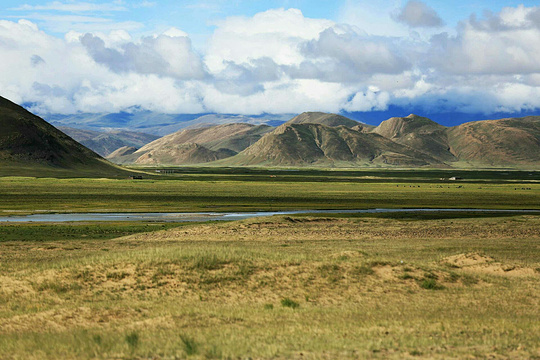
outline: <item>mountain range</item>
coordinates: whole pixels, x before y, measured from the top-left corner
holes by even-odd
[[[137,150],[133,151],[125,147],[107,157],[112,161],[121,164],[157,165],[162,164],[177,165],[203,163],[209,162],[231,157],[242,151],[258,141],[264,134],[273,130],[275,128],[265,125],[254,125],[243,123],[234,123],[207,127],[182,130],[163,137],[148,144]]]
[[[277,126],[287,121],[292,115],[283,114],[279,115],[266,115],[249,116],[234,114],[170,114],[132,109],[132,111],[106,114],[100,114],[80,113],[69,115],[48,114],[45,118],[48,122],[57,127],[65,127],[102,132],[110,132],[111,130],[122,131],[137,132],[154,135],[161,137],[178,131],[184,129],[188,129],[213,126],[222,124],[233,123],[244,123],[256,125],[266,124],[272,126]]]
[[[225,122],[235,119],[224,117],[199,118],[190,126],[156,139],[155,135],[110,130],[104,134],[91,131],[61,128],[76,138],[93,146],[99,145],[102,153],[109,153],[108,159],[119,164],[151,165],[156,166],[168,165],[205,164],[213,166],[261,166],[378,167],[452,167],[459,168],[494,167],[540,168],[540,117],[535,116],[471,122],[452,127],[445,127],[427,118],[412,114],[405,117],[392,117],[376,127],[358,122],[340,115],[315,112],[303,113],[276,127],[265,124],[252,124],[248,122],[212,125],[212,121]],[[121,170],[47,122],[0,96],[0,170],[29,168],[67,169],[97,173],[117,173]],[[115,145],[123,145],[114,151]]]
[[[336,167],[380,166],[419,167],[425,166],[438,167],[540,167],[540,117],[530,117],[471,122],[452,127],[445,127],[427,118],[412,114],[406,117],[394,117],[384,121],[377,127],[360,123],[337,114],[308,112],[299,115],[278,127],[258,126],[247,124],[229,124],[197,129],[187,129],[161,138],[123,156],[116,155],[108,157],[112,161],[125,164],[156,165],[176,165],[200,163],[225,166],[313,166]]]
[[[152,141],[157,140],[159,136],[137,132],[121,130],[110,130],[103,132],[61,126],[57,128],[78,142],[102,156],[106,156],[118,149],[122,147],[141,147]]]

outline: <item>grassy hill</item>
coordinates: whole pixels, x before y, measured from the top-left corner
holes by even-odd
[[[379,126],[372,130],[373,132],[381,135],[397,143],[408,146],[419,151],[427,154],[442,161],[451,162],[458,160],[454,154],[450,151],[448,140],[447,128],[427,118],[412,114],[406,117],[394,117],[382,122]]]
[[[132,157],[137,156],[133,163],[140,165],[175,165],[192,164],[205,163],[229,157],[235,154],[229,150],[223,149],[216,151],[211,150],[201,145],[194,143],[183,143],[179,144],[169,144],[144,152],[139,157],[139,150],[129,156]]]
[[[264,125],[254,125],[242,123],[228,124],[199,128],[182,130],[151,142],[135,152],[125,155],[109,155],[110,160],[117,163],[152,164],[171,164],[178,165],[210,162],[232,156],[243,150],[260,139],[266,133],[272,130],[272,127]]]
[[[449,144],[453,152],[461,161],[473,164],[481,164],[493,166],[499,166],[508,164],[522,166],[540,166],[540,117],[536,116],[521,118],[512,118],[496,120],[489,120],[466,123],[449,129],[448,134]]]
[[[413,148],[454,166],[477,166],[490,167],[521,166],[536,167],[540,164],[540,117],[511,118],[507,119],[476,121],[449,128],[442,126],[427,118],[411,114],[405,118],[395,117],[385,121],[372,131],[393,141]]]
[[[114,166],[92,151],[88,149],[48,123],[7,99],[0,97],[0,150],[0,176],[15,175],[48,176],[46,175],[72,176],[79,173],[83,176],[110,176],[123,174],[124,171]]]
[[[363,166],[378,165],[405,166],[423,166],[431,164],[441,164],[436,159],[373,133],[365,133],[343,126],[332,127],[320,124],[308,123],[285,123],[272,132],[267,134],[256,143],[234,157],[225,161],[232,164],[253,165],[288,166],[301,166],[305,165],[326,166]]]

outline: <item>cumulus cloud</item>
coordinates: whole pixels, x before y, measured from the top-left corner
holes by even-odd
[[[124,72],[114,71],[108,66],[95,60],[83,43],[75,38],[68,40],[60,39],[47,35],[34,24],[24,19],[18,22],[0,21],[0,48],[3,70],[0,74],[0,87],[3,95],[18,103],[26,102],[35,104],[32,110],[41,113],[73,113],[78,111],[97,112],[113,112],[136,106],[155,111],[181,113],[204,112],[204,107],[200,98],[200,84],[193,83],[190,79],[194,76],[201,76],[201,60],[195,58],[190,66],[194,53],[189,52],[186,40],[166,36],[149,39],[150,50],[161,56],[166,53],[172,54],[175,59],[168,59],[162,74],[155,74],[151,71],[153,64],[138,64],[142,69],[135,68]],[[101,53],[101,60],[110,64],[116,61],[124,65],[125,59],[115,57],[119,54],[132,61],[137,56],[114,52],[108,56]],[[98,38],[94,37],[95,48],[102,51],[114,49],[103,47]],[[121,37],[112,33],[111,38],[115,38],[119,47]],[[132,42],[131,46],[144,48],[144,44],[136,44]],[[131,51],[138,55],[137,51]]]
[[[264,57],[271,58],[278,64],[283,65],[299,64],[304,59],[298,47],[299,42],[315,39],[324,30],[334,25],[332,21],[321,19],[312,19],[304,17],[301,11],[296,9],[276,9],[256,14],[253,18],[239,17],[232,17],[216,23],[217,28],[212,36],[206,58],[206,63],[211,71],[220,71],[225,67],[227,62],[242,63],[249,63],[250,60]]]
[[[388,92],[381,92],[375,87],[371,87],[365,91],[357,92],[352,98],[352,99],[343,106],[343,110],[350,112],[367,112],[372,111],[387,110],[391,97]]]
[[[505,8],[498,14],[487,14],[486,19],[479,19],[475,16],[471,16],[467,21],[462,22],[457,35],[440,34],[432,38],[430,58],[432,66],[442,71],[454,74],[530,74],[540,72],[540,64],[537,60],[537,55],[540,51],[540,28],[536,27],[533,20],[539,8],[527,8],[520,6],[516,8]]]
[[[540,108],[540,64],[536,60],[540,47],[540,7],[506,7],[498,13],[488,13],[480,17],[472,16],[461,23],[454,34],[438,34],[428,39],[411,35],[389,36],[373,36],[356,26],[336,23],[330,20],[307,18],[297,9],[275,9],[256,14],[252,17],[231,17],[218,22],[205,52],[201,55],[193,49],[189,34],[176,28],[138,38],[125,29],[106,31],[70,31],[62,38],[51,36],[31,21],[0,21],[0,48],[3,70],[0,74],[1,95],[20,103],[32,103],[38,113],[115,112],[135,107],[166,113],[195,113],[210,112],[247,114],[274,113],[298,113],[304,111],[375,111],[388,109],[391,105],[420,107],[428,110],[477,112],[512,111]]]
[[[201,79],[206,75],[200,57],[193,52],[189,38],[185,36],[177,36],[161,35],[153,37],[143,37],[139,43],[129,42],[122,45],[120,49],[109,48],[101,38],[89,33],[80,38],[81,44],[85,47],[92,58],[98,63],[106,66],[113,71],[119,73],[126,73],[133,72],[143,74],[156,74],[181,79]],[[167,34],[174,34],[170,30]]]
[[[409,0],[407,4],[396,13],[393,16],[395,20],[411,27],[440,27],[444,25],[444,22],[434,9],[430,7],[423,2],[414,0]]]
[[[307,59],[303,62],[311,61],[316,68],[318,63],[327,68],[320,71],[321,77],[333,81],[345,82],[364,79],[366,75],[381,73],[392,74],[399,74],[412,66],[407,59],[400,55],[397,47],[389,40],[383,38],[360,35],[350,28],[340,29],[329,28],[321,32],[318,38],[301,44],[302,53]]]

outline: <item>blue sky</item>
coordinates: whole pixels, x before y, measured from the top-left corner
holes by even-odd
[[[357,12],[364,8],[368,15],[376,15],[375,21],[382,21],[388,17],[384,10],[401,7],[406,1],[368,0],[362,1],[292,0],[266,1],[258,0],[237,0],[230,1],[218,0],[196,1],[116,1],[110,2],[82,1],[31,1],[3,0],[0,10],[0,17],[7,20],[28,19],[39,25],[42,29],[55,36],[63,36],[65,32],[72,30],[84,31],[94,27],[91,22],[83,22],[71,21],[70,17],[78,15],[94,18],[98,29],[100,20],[108,20],[101,25],[103,30],[111,27],[126,28],[125,24],[132,23],[127,28],[135,34],[142,35],[161,31],[173,26],[187,32],[191,38],[197,38],[199,47],[212,33],[216,23],[230,16],[242,16],[249,17],[269,9],[284,8],[299,8],[306,17],[329,19],[338,22],[342,21],[347,11],[353,7]],[[423,2],[438,12],[450,29],[454,28],[458,23],[473,14],[482,15],[485,11],[498,12],[504,7],[529,6],[536,6],[538,1],[514,1],[510,0],[476,1],[462,1],[432,0]],[[76,10],[90,7],[94,5],[94,10]],[[362,27],[361,23],[351,24]]]
[[[293,113],[312,110],[344,113],[370,120],[390,115],[407,115],[408,111],[446,119],[449,124],[456,115],[465,119],[486,118],[490,116],[536,114],[540,104],[540,10],[535,1],[510,1],[372,0],[314,1],[301,0],[265,1],[260,0],[240,1],[207,0],[203,1],[21,1],[3,0],[0,6],[0,52],[4,69],[0,74],[0,94],[20,103],[32,103],[32,110],[41,113],[113,112],[138,108],[170,113]]]

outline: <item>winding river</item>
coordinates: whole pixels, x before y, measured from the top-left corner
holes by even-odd
[[[35,214],[20,216],[0,216],[0,222],[70,222],[93,221],[134,221],[157,222],[191,222],[214,221],[228,221],[277,215],[312,214],[369,213],[426,212],[488,212],[495,213],[499,212],[510,213],[525,213],[540,214],[540,210],[510,210],[488,209],[446,209],[442,208],[428,209],[411,208],[407,209],[384,209],[331,210],[309,210],[283,211],[239,212],[222,213],[214,212],[178,213],[57,213]]]

